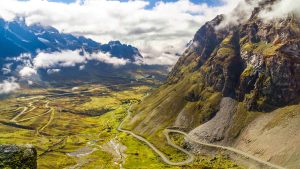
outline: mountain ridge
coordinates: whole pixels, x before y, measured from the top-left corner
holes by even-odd
[[[169,66],[161,65],[143,65],[143,57],[137,48],[131,45],[124,44],[117,40],[108,42],[107,44],[103,44],[82,36],[76,36],[60,32],[54,27],[38,24],[27,25],[25,19],[21,18],[17,18],[12,21],[6,21],[0,18],[0,66],[2,70],[0,74],[0,79],[4,80],[12,78],[26,86],[31,86],[30,83],[34,82],[43,86],[47,82],[52,82],[58,84],[62,84],[74,81],[111,81],[128,83],[133,80],[135,81],[142,76],[147,80],[147,76],[154,77],[153,79],[160,81],[165,78]],[[39,63],[39,65],[34,64]]]
[[[0,35],[2,40],[0,42],[1,44],[5,44],[5,48],[1,48],[1,57],[8,57],[17,56],[23,53],[30,53],[34,55],[37,54],[37,51],[53,52],[65,50],[74,50],[83,49],[90,53],[100,51],[105,53],[109,53],[115,57],[128,59],[133,62],[137,59],[142,57],[138,49],[130,45],[123,44],[119,41],[111,41],[107,44],[102,44],[94,41],[94,40],[80,36],[76,37],[71,34],[62,33],[53,27],[49,26],[44,26],[40,24],[27,25],[25,20],[21,18],[18,18],[12,21],[5,21],[4,19],[0,19],[0,29],[1,27]],[[11,51],[7,49],[16,49]]]
[[[275,1],[271,0],[260,3],[258,7],[253,8],[251,16],[245,21],[234,25],[230,24],[226,26],[219,27],[225,20],[224,15],[220,15],[205,24],[198,30],[189,46],[169,74],[167,82],[140,103],[133,107],[133,116],[125,126],[129,129],[145,137],[158,144],[165,140],[159,136],[164,128],[177,128],[189,132],[190,137],[206,142],[239,147],[254,154],[258,151],[263,150],[259,154],[263,159],[279,165],[295,167],[298,162],[297,155],[300,145],[295,145],[295,149],[290,151],[285,142],[294,141],[300,137],[296,134],[289,133],[287,137],[278,139],[274,131],[284,133],[285,129],[296,130],[300,126],[294,125],[298,120],[297,111],[299,110],[300,80],[300,25],[299,18],[292,14],[284,18],[267,21],[260,18],[260,13],[263,9],[272,7]],[[264,119],[266,123],[277,124],[263,131],[265,127],[251,128],[247,126],[255,126],[259,120],[266,112],[275,116]],[[275,146],[263,144],[253,148],[256,140],[262,142],[268,136],[268,140],[277,139],[283,153],[279,154]],[[250,131],[258,132],[273,133],[259,138]],[[221,101],[228,97],[235,101]],[[197,146],[193,147],[193,143],[189,143],[197,152]],[[279,116],[284,119],[278,123]],[[294,114],[293,118],[289,118],[290,114]],[[288,123],[291,119],[294,123]],[[247,139],[252,140],[247,143]]]

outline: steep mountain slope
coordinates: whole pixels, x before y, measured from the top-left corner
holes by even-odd
[[[167,83],[147,97],[138,105],[133,108],[135,114],[127,124],[127,128],[148,138],[152,141],[159,143],[159,133],[164,129],[170,127],[188,131],[190,136],[201,141],[234,146],[277,164],[294,168],[299,160],[298,152],[300,144],[295,144],[294,149],[287,152],[289,148],[286,144],[287,140],[292,140],[293,144],[300,138],[294,133],[283,135],[281,140],[274,132],[283,133],[287,130],[294,131],[300,130],[297,118],[293,119],[293,123],[285,125],[288,120],[275,120],[288,118],[293,114],[299,113],[300,81],[300,25],[299,18],[292,14],[285,18],[265,21],[259,17],[260,11],[273,5],[274,1],[270,0],[261,2],[258,7],[254,8],[251,17],[246,21],[236,25],[221,26],[225,19],[222,14],[200,28],[194,37],[193,41],[181,57],[169,75]],[[256,141],[252,143],[242,142],[248,137],[261,143],[265,140],[277,140],[276,146],[281,145],[280,151],[274,151],[275,146],[267,143],[261,144],[254,149]],[[268,129],[261,126],[253,129],[250,127],[258,123],[273,123]],[[297,106],[286,114],[289,105]],[[272,116],[266,116],[265,112],[272,112]],[[274,133],[267,136],[260,135],[269,132]],[[251,133],[252,129],[255,134]]]

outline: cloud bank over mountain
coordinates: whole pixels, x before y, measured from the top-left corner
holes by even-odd
[[[195,4],[187,0],[182,0],[175,2],[157,2],[153,8],[147,10],[148,1],[130,1],[126,2],[103,0],[91,0],[79,1],[69,4],[53,2],[42,0],[16,1],[18,0],[2,0],[0,8],[0,16],[7,20],[11,20],[17,16],[25,17],[27,24],[39,23],[52,26],[63,32],[86,36],[103,43],[116,39],[120,40],[138,47],[145,58],[146,63],[151,64],[167,64],[172,65],[177,61],[179,52],[182,52],[188,42],[192,37],[194,33],[202,24],[216,16],[216,14],[227,13],[233,9],[241,0],[220,0],[220,6],[210,6],[205,3],[199,4]]]
[[[280,0],[274,4],[270,10],[265,10],[261,13],[260,17],[261,17],[268,20],[275,18],[282,18],[287,16],[292,13],[297,16],[300,17],[300,3],[294,0]]]
[[[73,51],[69,50],[65,50],[65,51],[49,53],[41,52],[34,58],[29,54],[23,54],[19,56],[11,59],[15,61],[19,61],[23,63],[19,68],[19,75],[21,78],[25,78],[33,76],[38,74],[38,69],[47,69],[48,74],[56,73],[60,71],[60,68],[69,67],[73,67],[77,65],[80,65],[79,69],[84,69],[85,64],[89,61],[95,61],[110,64],[116,67],[124,65],[130,61],[125,59],[111,56],[109,53],[104,53],[100,52],[94,53],[89,53],[78,50]]]

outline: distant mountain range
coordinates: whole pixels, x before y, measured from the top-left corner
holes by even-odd
[[[0,73],[0,79],[4,80],[11,77],[16,77],[20,81],[38,81],[43,84],[46,81],[54,81],[60,83],[67,81],[102,81],[109,78],[116,80],[116,78],[130,80],[135,79],[135,75],[142,76],[156,75],[161,80],[165,76],[159,73],[166,74],[168,66],[148,65],[148,66],[139,64],[143,58],[138,49],[130,45],[123,44],[119,41],[111,41],[106,44],[98,43],[91,39],[81,36],[77,36],[60,32],[53,27],[48,26],[44,26],[40,24],[27,25],[24,19],[16,19],[13,21],[6,21],[0,18],[0,69],[3,69]],[[58,64],[51,67],[41,67],[35,68],[33,61],[40,53],[49,54],[48,58],[43,58],[45,62],[55,58]],[[82,55],[83,59],[82,63],[77,62],[71,66],[60,66],[59,64],[63,58],[72,60],[81,59],[78,55]],[[20,72],[25,66],[27,73],[35,73],[39,76],[22,78]],[[105,59],[112,59],[112,62],[122,61],[122,66],[116,66],[109,62],[105,62]],[[98,58],[100,53],[106,55],[111,58]],[[67,56],[59,55],[67,50]],[[76,51],[75,54],[71,52],[69,51]],[[22,54],[28,54],[22,57]]]
[[[2,58],[16,56],[20,55],[22,53],[30,53],[34,55],[37,54],[37,51],[54,52],[65,50],[70,50],[83,49],[88,52],[96,52],[98,51],[111,53],[110,54],[115,57],[127,59],[133,62],[137,59],[143,58],[138,50],[138,49],[130,45],[123,44],[119,41],[112,41],[107,44],[103,44],[96,42],[91,39],[81,36],[77,37],[70,34],[61,33],[56,29],[52,27],[48,26],[46,27],[39,24],[35,24],[28,26],[23,19],[18,19],[9,22],[4,20],[0,18],[0,57]]]

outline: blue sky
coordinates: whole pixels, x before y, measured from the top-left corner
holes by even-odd
[[[220,5],[220,1],[218,0],[189,0],[192,2],[196,4],[206,3],[210,6],[213,6]],[[70,3],[75,1],[77,0],[50,0],[48,1],[59,2]],[[158,3],[158,0],[148,0],[150,3],[151,4],[147,7],[150,9],[154,6],[157,1]],[[161,0],[159,1],[168,2],[175,2],[179,0]],[[129,0],[118,0],[122,2],[126,2]]]

